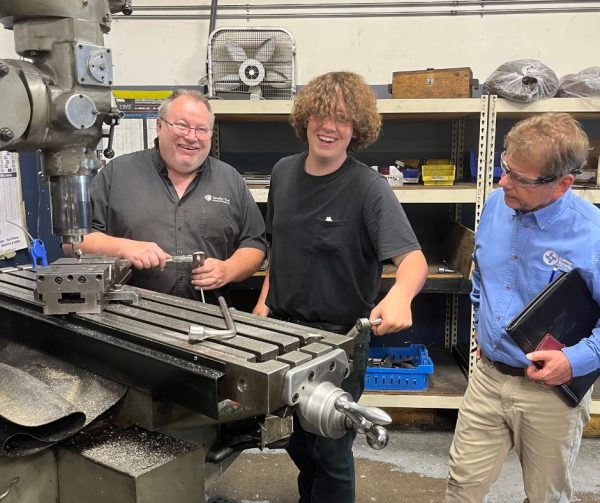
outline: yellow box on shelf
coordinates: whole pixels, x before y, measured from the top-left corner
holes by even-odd
[[[424,164],[429,165],[451,165],[451,160],[449,159],[436,158],[434,159],[429,159],[425,160]]]
[[[424,185],[453,185],[455,178],[455,165],[449,164],[445,165],[437,164],[424,164],[422,167],[422,177]]]

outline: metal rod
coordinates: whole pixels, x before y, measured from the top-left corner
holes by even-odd
[[[237,328],[234,322],[233,318],[224,298],[219,295],[218,300],[227,330],[222,330],[191,324],[189,328],[188,337],[188,342],[192,343],[204,341],[210,339],[224,340],[232,338],[237,335]]]
[[[214,31],[216,23],[217,8],[218,0],[211,0],[210,12],[210,16],[209,33],[210,34]]]
[[[273,9],[290,10],[301,10],[330,9],[335,10],[353,8],[384,8],[441,7],[448,6],[457,7],[478,5],[483,8],[492,5],[552,4],[598,3],[598,0],[576,0],[572,2],[566,2],[562,0],[521,0],[517,1],[511,0],[440,0],[424,2],[399,2],[339,3],[328,5],[324,3],[298,4],[283,3],[235,4],[218,6],[222,10],[269,10]],[[212,15],[213,5],[217,2],[213,0],[211,6],[205,5],[190,5],[136,6],[136,12],[143,11],[173,11],[206,10],[210,9]]]
[[[496,9],[466,10],[434,11],[419,11],[411,12],[407,11],[393,12],[367,12],[317,13],[313,12],[300,14],[273,13],[265,14],[250,14],[246,12],[238,14],[221,14],[218,19],[273,19],[296,18],[304,19],[331,18],[354,18],[358,17],[365,18],[388,17],[422,17],[445,16],[451,17],[477,15],[477,16],[496,15],[537,14],[547,14],[600,12],[600,7],[583,7],[579,8],[548,8],[526,9]],[[174,14],[157,15],[114,16],[120,20],[205,20],[211,17],[206,14],[188,14],[184,15]]]

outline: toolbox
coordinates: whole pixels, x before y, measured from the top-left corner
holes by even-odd
[[[429,98],[467,98],[471,97],[471,88],[473,79],[471,69],[467,67],[456,68],[438,69],[429,68],[426,70],[393,72],[391,92],[393,98],[402,99]]]
[[[365,378],[365,390],[402,391],[417,391],[425,389],[428,385],[429,376],[434,370],[434,365],[428,354],[426,346],[422,344],[412,344],[405,347],[390,347],[374,346],[369,349],[369,365],[373,365],[376,361],[380,363],[387,361],[388,366],[368,366]]]

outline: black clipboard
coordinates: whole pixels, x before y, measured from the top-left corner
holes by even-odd
[[[576,269],[561,275],[541,291],[506,327],[507,332],[526,354],[534,351],[545,335],[549,334],[566,346],[572,346],[578,343],[581,339],[589,336],[600,317],[600,307],[594,300],[587,286]],[[569,405],[573,407],[577,406],[600,375],[600,368],[583,376],[574,378],[571,382],[557,386],[557,390],[563,395]]]

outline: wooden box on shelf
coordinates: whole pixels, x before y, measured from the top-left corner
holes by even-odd
[[[466,67],[460,68],[436,69],[430,68],[425,70],[393,72],[391,91],[393,98],[402,99],[427,98],[467,98],[471,97],[472,72],[470,68]]]

